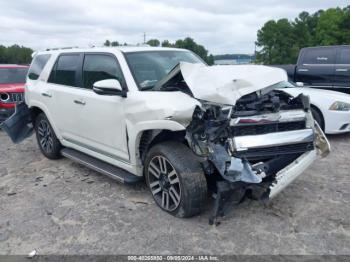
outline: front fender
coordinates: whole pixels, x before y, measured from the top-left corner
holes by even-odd
[[[186,127],[179,123],[174,121],[168,120],[152,120],[150,121],[146,121],[140,122],[136,124],[132,124],[129,122],[127,122],[127,132],[129,140],[128,144],[130,157],[130,162],[133,164],[138,164],[139,154],[138,149],[141,136],[144,131],[151,130],[162,130],[177,131],[181,131],[186,129]]]

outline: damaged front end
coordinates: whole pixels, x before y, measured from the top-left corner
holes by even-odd
[[[324,157],[329,153],[330,148],[328,142],[320,128],[313,120],[310,110],[309,98],[303,95],[294,98],[282,91],[267,88],[240,97],[234,106],[226,106],[202,101],[202,107],[197,107],[194,112],[192,121],[186,131],[186,139],[193,151],[203,159],[203,168],[208,179],[214,185],[213,189],[216,200],[214,211],[209,223],[217,223],[217,218],[223,215],[228,203],[233,198],[240,202],[247,195],[258,200],[266,201],[274,197],[298,176],[315,160],[317,153]]]

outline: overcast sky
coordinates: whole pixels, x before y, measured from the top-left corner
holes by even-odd
[[[188,36],[194,38],[196,42],[203,44],[212,54],[233,53],[253,53],[257,30],[268,20],[282,18],[294,19],[302,10],[312,13],[320,9],[339,6],[344,7],[350,4],[348,0],[242,0],[118,0],[102,0],[98,1],[84,0],[57,0],[53,1],[43,0],[0,0],[0,44],[7,45],[18,44],[38,49],[53,47],[102,45],[105,39],[115,40],[132,44],[143,42],[143,32],[147,33],[147,38],[167,39],[171,41]]]

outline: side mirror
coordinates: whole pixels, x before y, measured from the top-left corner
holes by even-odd
[[[101,95],[118,96],[126,97],[126,91],[122,89],[122,87],[119,81],[115,79],[108,79],[104,80],[98,81],[93,84],[93,91],[97,94]]]
[[[295,83],[297,87],[304,87],[304,83],[302,82],[297,82]]]

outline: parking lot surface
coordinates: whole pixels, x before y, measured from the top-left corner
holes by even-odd
[[[208,225],[208,219],[213,203],[210,199],[204,213],[197,217],[186,219],[175,218],[160,210],[154,202],[145,185],[126,186],[88,169],[67,159],[52,161],[45,158],[38,149],[34,136],[19,145],[14,145],[4,133],[0,131],[0,254],[27,254],[35,249],[40,254],[211,254],[350,254],[350,135],[330,136],[332,152],[326,159],[319,160],[291,185],[266,206],[259,202],[248,200],[229,213],[218,227]]]

